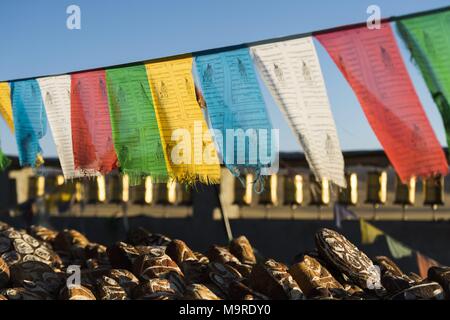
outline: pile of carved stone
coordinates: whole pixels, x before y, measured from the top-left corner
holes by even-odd
[[[263,258],[256,254],[249,242],[244,236],[234,239],[228,247],[213,245],[205,255],[192,251],[182,240],[172,240],[162,235],[150,233],[142,228],[131,232],[125,242],[119,242],[109,247],[90,242],[85,236],[74,230],[64,230],[60,232],[37,226],[31,227],[29,231],[15,229],[0,223],[0,300],[54,299],[89,300],[111,300],[144,299],[150,300],[181,299],[193,300],[200,299],[218,300],[223,299],[289,299],[293,300],[308,299],[330,299],[349,300],[372,299],[444,299],[450,296],[450,268],[433,267],[429,270],[428,279],[423,279],[415,274],[405,274],[387,257],[376,257],[372,262],[367,256],[341,235],[329,229],[320,229],[316,235],[317,250],[296,256],[296,262],[289,267],[277,261]]]

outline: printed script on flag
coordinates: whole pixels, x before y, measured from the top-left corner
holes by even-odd
[[[11,131],[12,132],[14,132],[14,125],[13,118],[11,101],[10,90],[9,84],[6,82],[0,82],[0,113]]]
[[[152,93],[156,115],[165,154],[168,172],[171,177],[178,181],[190,184],[200,181],[205,183],[212,182],[217,183],[220,179],[220,170],[219,161],[201,109],[196,98],[194,81],[192,75],[192,57],[167,60],[146,64],[147,73]],[[204,147],[207,152],[208,145],[211,152],[209,162],[203,159]],[[188,138],[176,134],[180,129],[187,130]],[[171,158],[177,150],[181,153],[176,155],[183,159],[179,161]]]
[[[426,176],[439,173],[446,174],[448,170],[448,164],[444,153],[436,137],[419,100],[398,49],[390,24],[382,24],[381,29],[370,30],[365,27],[344,30],[318,35],[317,38],[328,52],[353,89],[375,134],[384,148],[389,159],[403,182],[414,176]]]
[[[447,145],[450,146],[450,60],[448,54],[450,51],[450,11],[445,11],[434,14],[404,19],[396,22],[401,35],[411,52],[412,56],[417,64],[437,106],[441,114],[447,137]]]
[[[70,96],[71,80],[70,75],[56,76],[36,79],[39,84],[49,123],[55,142],[62,169],[65,179],[72,179],[83,176],[78,170],[75,170],[72,143],[72,131],[70,105]]]
[[[344,174],[344,162],[334,122],[330,108],[324,80],[312,37],[304,38],[255,46],[250,48],[257,67],[264,81],[278,105],[283,112],[294,131],[305,153],[306,158],[313,173],[320,182],[324,177],[344,188],[346,184]]]
[[[111,171],[117,167],[117,158],[114,147],[109,111],[105,70],[75,73],[71,75],[71,114],[72,136],[75,168],[80,170],[86,175],[91,175],[97,172],[105,174]]]

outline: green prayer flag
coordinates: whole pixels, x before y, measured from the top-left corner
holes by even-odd
[[[412,250],[396,240],[391,237],[386,235],[386,239],[389,250],[392,256],[396,259],[407,257],[412,255]]]
[[[3,153],[1,149],[0,150],[0,171],[2,171],[7,168],[10,164],[10,161],[8,157]]]
[[[114,145],[122,172],[129,175],[131,185],[135,185],[141,182],[142,178],[148,176],[152,177],[153,182],[167,182],[168,175],[157,121],[145,67],[143,64],[134,66],[106,69],[106,75],[111,123]]]
[[[401,36],[406,43],[424,78],[424,79],[441,114],[446,133],[447,140],[447,144],[450,148],[450,60],[449,56],[450,52],[450,10],[433,14],[403,19],[397,22],[398,29]]]

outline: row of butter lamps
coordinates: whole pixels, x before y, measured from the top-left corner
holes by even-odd
[[[267,179],[265,185],[264,192],[259,195],[255,195],[251,186],[252,177],[247,178],[247,183],[243,187],[239,181],[235,182],[236,204],[249,206],[256,203],[269,206],[276,205],[280,202],[278,198],[279,190],[278,183],[279,177],[275,175]],[[378,207],[387,203],[387,172],[382,170],[375,170],[367,173],[367,190],[365,203],[373,205],[374,211],[374,216],[376,219],[376,211]],[[434,214],[438,207],[444,205],[444,181],[442,176],[433,176],[423,180],[424,200],[424,205],[430,206]],[[302,175],[284,177],[283,204],[295,207],[302,205],[304,201],[304,183]],[[329,183],[325,178],[318,182],[311,174],[309,178],[310,205],[320,208],[329,205],[331,200],[331,192]],[[405,219],[407,207],[415,205],[416,182],[416,178],[411,178],[406,184],[401,182],[397,175],[396,183],[394,204],[401,205]],[[346,173],[347,188],[338,188],[337,197],[337,203],[347,206],[353,206],[358,204],[358,178],[356,173]]]
[[[75,203],[97,204],[106,203],[126,203],[130,201],[135,204],[144,205],[156,204],[167,205],[173,205],[178,204],[187,205],[191,205],[191,192],[173,181],[165,183],[153,183],[151,177],[145,177],[143,183],[134,187],[130,187],[128,175],[112,175],[107,177],[99,176],[93,179],[74,181],[65,184],[64,177],[59,175],[54,177],[50,177],[38,176],[30,178],[31,182],[29,185],[28,198],[35,198],[43,197],[47,194],[57,194],[62,198],[68,200],[73,199]]]
[[[74,194],[76,203],[84,202],[88,204],[107,203],[126,203],[130,201],[135,204],[146,205],[154,204],[171,205],[179,204],[184,205],[190,205],[192,201],[190,190],[172,181],[160,184],[153,183],[151,177],[145,178],[142,184],[130,188],[128,176],[112,175],[107,177],[108,183],[103,175],[89,180],[66,183],[61,175],[53,177],[46,177],[40,176],[29,178],[33,181],[29,185],[29,197],[43,197],[50,187],[52,194],[56,189],[62,196],[63,200],[69,200]],[[245,179],[245,186],[236,178],[235,183],[235,204],[246,206],[257,204],[269,206],[275,206],[280,204],[279,193],[283,194],[283,204],[295,207],[303,205],[304,201],[304,180],[302,175],[284,176],[280,184],[280,176],[273,175],[264,180],[264,191],[259,195],[254,192],[252,175],[248,174]],[[382,170],[367,172],[367,190],[365,203],[373,205],[375,215],[377,207],[387,203],[387,172]],[[424,180],[424,205],[430,206],[434,212],[439,206],[444,204],[443,176],[435,176]],[[329,205],[331,200],[331,192],[329,182],[325,179],[318,181],[311,175],[309,179],[310,205],[320,208]],[[397,176],[394,204],[401,205],[405,213],[407,207],[415,205],[416,178],[412,178],[405,184],[401,183]],[[352,206],[358,204],[358,179],[356,173],[346,173],[347,188],[338,188],[337,202],[343,205]]]

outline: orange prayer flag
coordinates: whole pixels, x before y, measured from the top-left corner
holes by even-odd
[[[418,269],[419,269],[419,273],[422,278],[426,278],[428,274],[428,269],[431,267],[435,266],[439,266],[440,264],[436,261],[428,257],[417,252],[416,254]]]

